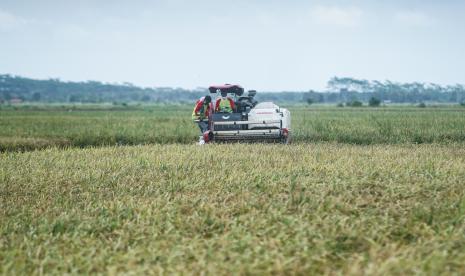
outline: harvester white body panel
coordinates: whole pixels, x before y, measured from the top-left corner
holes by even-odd
[[[290,143],[291,118],[290,113],[287,109],[283,109],[276,105],[270,102],[264,102],[257,105],[246,114],[247,120],[221,121],[212,121],[211,125],[212,141],[247,141],[270,142]],[[230,115],[226,114],[221,117],[226,120]]]
[[[251,129],[268,128],[273,128],[273,127],[290,129],[290,112],[286,109],[282,109],[274,103],[270,102],[265,102],[257,104],[248,114],[249,121],[261,122],[264,121],[270,123],[264,124],[258,124],[250,125]]]

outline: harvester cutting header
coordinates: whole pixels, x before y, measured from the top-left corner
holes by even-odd
[[[250,90],[244,96],[244,88],[238,85],[224,84],[226,85],[214,85],[209,87],[210,94],[197,101],[192,117],[198,123],[202,134],[199,141],[200,144],[212,142],[227,142],[234,141],[245,142],[249,141],[290,143],[291,134],[291,117],[290,113],[287,109],[282,108],[271,102],[258,103],[255,98],[256,90]],[[212,96],[216,99],[212,102]]]

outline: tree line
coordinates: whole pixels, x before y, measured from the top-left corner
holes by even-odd
[[[62,81],[58,79],[39,80],[5,74],[0,76],[0,103],[29,102],[38,102],[51,103],[55,102],[66,103],[117,103],[140,102],[167,103],[191,103],[208,92],[207,88],[200,88],[193,90],[167,87],[145,88],[136,86],[130,83],[112,84],[95,81],[77,82]],[[400,83],[388,81],[373,81],[334,77],[327,82],[327,91],[307,91],[263,92],[259,91],[256,98],[260,101],[268,101],[292,103],[350,103],[375,101],[381,103],[421,103],[426,102],[449,103],[463,103],[465,99],[465,87],[459,84],[443,86],[430,83]]]
[[[383,82],[377,81],[360,80],[352,78],[342,78],[334,77],[329,80],[327,86],[329,90],[325,93],[311,91],[306,94],[306,99],[310,99],[316,102],[347,102],[356,101],[369,102],[371,98],[377,99],[383,102],[404,103],[438,102],[439,103],[462,103],[465,99],[465,86],[460,84],[442,86],[434,83],[421,83],[417,82],[409,83],[400,83],[387,80]]]

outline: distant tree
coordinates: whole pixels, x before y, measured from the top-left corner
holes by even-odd
[[[37,102],[41,100],[41,94],[38,92],[36,92],[32,94],[32,101],[33,101]]]
[[[9,92],[5,92],[4,95],[4,99],[7,101],[11,100],[12,98],[11,94]]]
[[[333,77],[328,81],[327,86],[330,90],[335,91],[342,91],[340,90],[349,91],[365,92],[371,90],[371,85],[369,81],[365,80],[360,80],[346,77],[344,78]]]
[[[337,107],[344,107],[344,104],[343,103],[339,103],[338,102]]]
[[[362,102],[357,100],[352,100],[354,101],[347,102],[346,105],[352,107],[359,107],[363,106],[363,103]]]
[[[381,102],[378,98],[374,97],[371,97],[369,101],[369,106],[373,107],[377,107],[379,106]]]
[[[422,102],[418,104],[417,107],[421,108],[425,108],[426,106],[426,104]]]
[[[309,90],[308,92],[304,93],[303,93],[302,97],[303,101],[308,102],[306,103],[310,105],[317,102],[324,102],[324,96],[320,93],[313,90]],[[285,93],[290,95],[289,96],[287,100],[291,102],[296,100],[298,99],[300,95],[299,96],[300,93],[291,92],[287,92]]]
[[[151,99],[149,95],[144,95],[141,97],[141,101],[145,102],[149,102]]]
[[[75,95],[71,95],[69,99],[69,102],[75,103],[73,102],[78,102],[80,101],[79,96]]]

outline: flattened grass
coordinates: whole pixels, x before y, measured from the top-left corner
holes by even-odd
[[[292,274],[414,274],[465,273],[465,149],[461,144],[443,145],[384,145],[362,146],[319,143],[312,145],[211,145],[203,147],[188,145],[162,145],[89,149],[48,150],[22,153],[10,152],[0,154],[0,274],[57,273],[134,273],[231,274]]]

